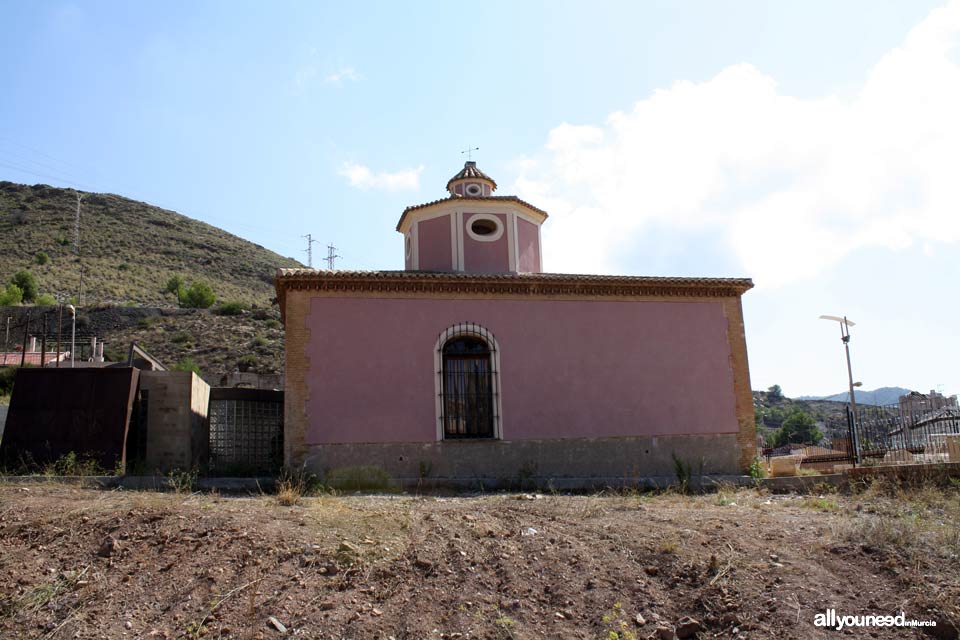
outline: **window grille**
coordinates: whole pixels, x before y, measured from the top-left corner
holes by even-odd
[[[439,335],[437,360],[438,366],[439,419],[441,424],[440,436],[444,439],[473,439],[494,438],[499,436],[499,375],[496,342],[492,334],[482,327],[472,323],[460,323],[449,328]]]

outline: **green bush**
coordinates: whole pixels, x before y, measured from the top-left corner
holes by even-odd
[[[227,316],[234,316],[241,315],[245,309],[245,305],[239,301],[222,302],[215,311],[216,315]]]
[[[181,290],[184,286],[184,282],[182,278],[177,275],[173,275],[168,281],[164,290],[169,293],[179,294]]]
[[[21,270],[16,273],[10,281],[22,290],[22,301],[28,303],[33,302],[38,294],[38,285],[36,279],[33,274],[26,270]]]
[[[192,371],[198,376],[202,377],[202,373],[198,365],[194,362],[192,358],[188,357],[182,360],[172,367],[173,371]]]
[[[20,304],[22,302],[23,294],[22,290],[15,284],[12,283],[7,285],[6,289],[0,291],[0,306],[11,306]]]
[[[10,366],[12,367],[4,367],[0,368],[0,396],[10,395],[12,391],[14,379],[17,369],[18,368]]]
[[[238,369],[242,372],[248,371],[248,370],[257,366],[258,360],[256,356],[251,354],[246,355],[242,356],[238,359],[237,364]]]
[[[49,261],[49,257],[47,253],[41,251],[35,254],[35,260],[36,264],[41,265],[46,265]]]
[[[47,294],[42,294],[37,296],[35,300],[35,305],[40,306],[55,306],[57,303],[56,299],[51,295]]]
[[[275,319],[271,319],[264,322],[264,326],[270,329],[277,329],[281,327],[281,323]]]
[[[192,337],[189,333],[183,332],[179,332],[172,337],[172,341],[176,344],[186,346],[192,344]]]
[[[213,305],[215,301],[215,296],[211,287],[205,283],[198,281],[194,281],[188,289],[181,288],[179,295],[180,305],[185,308],[207,309]]]
[[[64,233],[60,232],[56,237],[55,240],[57,244],[61,246],[67,246],[70,242]]]
[[[268,345],[268,341],[265,337],[258,335],[252,340],[251,345],[252,348],[264,347]]]

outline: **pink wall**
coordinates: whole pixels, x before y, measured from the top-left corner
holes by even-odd
[[[448,271],[452,270],[451,223],[450,216],[449,215],[418,222],[419,270],[439,270]]]
[[[542,268],[540,260],[539,242],[539,238],[537,226],[517,216],[517,231],[519,255],[518,257],[519,271],[524,272],[541,272]]]
[[[479,323],[495,335],[500,347],[504,438],[510,440],[539,438],[732,433],[738,432],[726,321],[721,302],[636,302],[624,301],[400,299],[380,298],[313,298],[307,323],[311,337],[306,349],[309,360],[306,444],[341,442],[427,442],[436,440],[434,350],[439,333],[457,322]]]
[[[479,241],[472,238],[467,232],[469,221],[473,213],[463,212],[463,237],[464,271],[471,272],[501,273],[510,271],[509,261],[508,244],[509,233],[506,227],[507,216],[503,214],[492,214],[499,220],[503,230],[502,235],[495,241]]]

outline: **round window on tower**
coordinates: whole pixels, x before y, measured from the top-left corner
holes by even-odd
[[[476,184],[468,184],[466,187],[466,191],[467,195],[472,196],[478,196],[482,194],[482,189],[480,185]]]
[[[469,218],[466,227],[468,235],[474,240],[487,242],[499,240],[503,233],[503,225],[496,216],[488,214],[477,214]]]
[[[407,233],[405,240],[405,254],[408,259],[411,257],[412,249],[412,242],[411,235]]]

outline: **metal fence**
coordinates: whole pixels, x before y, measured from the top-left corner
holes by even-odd
[[[954,436],[960,435],[960,408],[953,406],[917,409],[907,405],[891,405],[881,406],[859,405],[854,413],[848,408],[848,419],[853,437],[857,462],[881,461],[914,456],[914,460],[924,462],[937,462],[946,461],[950,444]]]
[[[857,405],[855,412],[847,404],[845,425],[832,424],[831,433],[842,432],[845,426],[846,436],[836,436],[817,446],[797,444],[786,445],[764,452],[768,459],[792,455],[802,468],[825,472],[835,471],[837,466],[914,463],[936,463],[960,460],[960,408],[954,405],[943,403],[939,407],[921,406],[908,401],[898,405]]]
[[[283,463],[283,392],[253,389],[213,388],[211,392],[209,408],[210,440],[210,452],[209,473],[213,475],[249,475],[278,473]]]

